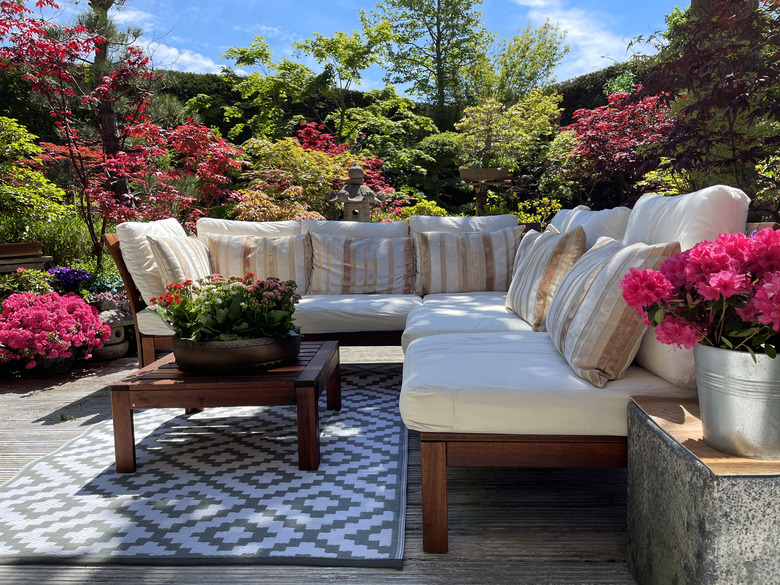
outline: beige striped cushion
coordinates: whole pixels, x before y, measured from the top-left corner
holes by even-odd
[[[525,226],[518,226],[487,233],[414,232],[415,248],[417,263],[417,276],[414,290],[418,294],[473,292],[480,291],[506,291],[509,285],[514,257]]]
[[[237,236],[208,234],[208,244],[214,272],[221,274],[242,276],[248,272],[252,273],[259,279],[274,277],[284,280],[292,280],[296,282],[298,291],[302,293],[306,290],[310,269],[311,245],[307,235],[282,236],[276,237]]]
[[[211,274],[209,254],[208,250],[204,244],[195,238],[170,238],[153,236],[146,237],[162,277],[163,284],[182,283],[188,280],[194,280],[205,277]]]
[[[312,248],[312,272],[309,293],[314,294],[367,294],[371,293],[390,294],[412,294],[414,278],[414,255],[412,241],[410,237],[390,238],[345,238],[338,236],[311,232]]]
[[[515,257],[514,275],[507,295],[506,306],[532,326],[535,331],[546,331],[546,315],[555,291],[563,277],[586,250],[586,235],[584,229],[579,226],[565,234],[561,234],[553,227],[549,227],[543,234],[532,230],[523,236]]]
[[[576,373],[598,387],[604,387],[607,381],[621,378],[632,361],[647,329],[635,311],[626,304],[620,288],[621,279],[632,268],[658,269],[663,261],[681,249],[678,242],[654,245],[636,244],[626,247],[612,238],[602,238],[578,260],[561,281],[554,295],[547,317],[547,328],[554,344]]]

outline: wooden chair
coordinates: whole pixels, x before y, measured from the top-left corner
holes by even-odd
[[[156,336],[142,334],[139,329],[137,314],[144,310],[146,305],[129,272],[122,256],[118,238],[115,233],[103,234],[103,241],[119,271],[128,296],[135,329],[138,351],[139,367],[144,367],[157,359],[157,351],[163,351],[168,352],[172,350],[172,336]]]

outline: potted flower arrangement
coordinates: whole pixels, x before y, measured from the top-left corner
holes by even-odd
[[[671,257],[657,271],[632,269],[622,280],[623,297],[654,330],[659,342],[693,349],[705,442],[719,449],[740,456],[775,459],[780,456],[780,362],[776,357],[780,334],[780,232],[767,228],[748,237],[742,234],[722,234],[713,241],[705,241],[688,250]]]
[[[158,314],[175,331],[173,347],[177,365],[184,370],[217,371],[253,366],[269,367],[297,357],[300,349],[300,334],[294,325],[293,316],[296,303],[300,300],[295,281],[281,281],[275,278],[256,280],[254,274],[248,273],[244,277],[215,275],[193,281],[167,285],[165,294],[152,299],[147,309]]]
[[[45,373],[60,373],[68,370],[78,355],[88,359],[92,350],[101,347],[108,337],[110,329],[102,324],[95,309],[91,307],[79,296],[71,293],[61,296],[56,291],[37,295],[30,292],[12,294],[2,303],[3,311],[0,315],[0,364],[13,365],[16,361],[28,369],[36,368]]]

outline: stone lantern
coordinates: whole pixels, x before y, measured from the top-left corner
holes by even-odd
[[[358,164],[349,169],[349,178],[346,185],[342,189],[337,192],[332,192],[329,202],[339,202],[344,204],[343,221],[355,221],[368,222],[370,219],[370,211],[371,207],[384,202],[384,193],[376,194],[368,187],[364,183],[364,171]]]
[[[133,322],[132,316],[115,307],[99,312],[99,317],[102,323],[109,326],[111,329],[110,337],[101,348],[96,348],[92,350],[93,357],[98,360],[112,360],[125,356],[129,349],[129,342],[125,338],[125,326],[131,325]]]

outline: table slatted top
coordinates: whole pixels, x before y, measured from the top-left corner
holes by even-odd
[[[633,396],[632,400],[664,431],[713,472],[717,476],[780,475],[780,461],[760,460],[734,456],[715,449],[704,442],[698,399],[663,398],[650,396]]]
[[[111,385],[111,391],[133,390],[142,389],[146,390],[185,389],[217,384],[222,388],[238,388],[250,386],[254,388],[275,387],[282,385],[309,385],[321,376],[326,366],[338,363],[338,343],[334,341],[319,341],[307,342],[303,341],[301,345],[300,353],[296,361],[288,365],[268,370],[208,374],[182,371],[177,367],[172,353],[126,377]]]

